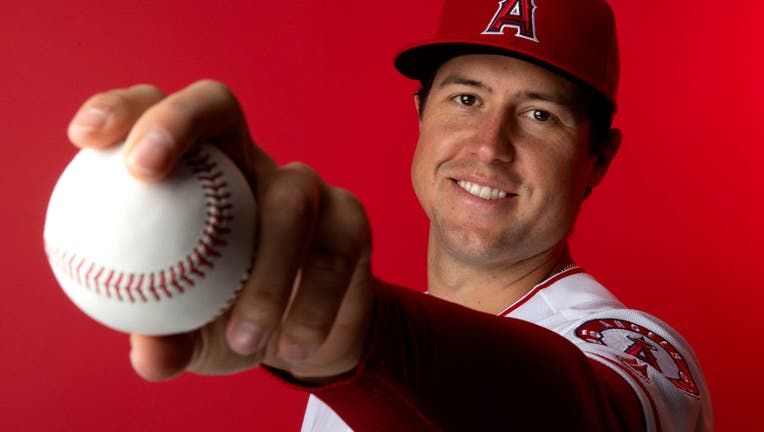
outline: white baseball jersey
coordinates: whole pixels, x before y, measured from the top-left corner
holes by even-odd
[[[699,364],[689,344],[674,330],[662,321],[644,312],[628,309],[595,279],[578,268],[572,268],[552,277],[541,283],[499,315],[528,321],[560,334],[578,347],[591,359],[611,368],[627,381],[641,402],[648,431],[674,432],[683,431],[712,431],[713,417],[710,398]],[[309,399],[301,432],[346,432],[351,430],[333,410],[312,394]]]

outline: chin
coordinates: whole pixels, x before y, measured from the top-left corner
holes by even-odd
[[[444,249],[452,256],[458,260],[473,265],[494,265],[511,261],[510,251],[515,250],[521,250],[515,243],[504,235],[500,234],[489,235],[463,231],[448,233],[441,237],[440,243],[445,246]]]

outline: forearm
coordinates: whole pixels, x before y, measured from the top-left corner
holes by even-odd
[[[395,287],[381,285],[375,288],[376,299],[374,323],[366,355],[353,376],[335,383],[309,389],[330,406],[355,430],[451,430],[511,427],[520,430],[623,430],[623,424],[636,424],[641,428],[639,405],[633,395],[616,386],[629,386],[606,368],[594,367],[580,350],[559,335],[529,323],[480,313],[434,298]]]

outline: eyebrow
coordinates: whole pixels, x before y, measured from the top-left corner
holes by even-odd
[[[565,108],[572,109],[576,108],[579,104],[576,98],[570,98],[559,94],[545,93],[533,91],[520,91],[515,93],[514,97],[520,97],[526,99],[533,99],[540,100],[552,103]]]
[[[523,90],[515,93],[513,96],[525,99],[534,99],[548,102],[573,110],[579,105],[576,98],[566,97],[562,95],[528,90]],[[456,74],[452,74],[447,76],[438,86],[439,89],[451,85],[462,85],[476,88],[484,90],[490,93],[494,92],[493,88],[484,82],[479,80],[464,77]]]
[[[442,88],[449,85],[461,85],[478,88],[486,91],[492,94],[493,89],[485,83],[481,81],[467,78],[457,75],[451,75],[447,76],[437,87]]]

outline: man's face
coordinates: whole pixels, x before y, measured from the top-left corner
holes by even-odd
[[[467,55],[454,58],[441,66],[437,72],[421,118],[419,140],[412,167],[412,179],[415,191],[431,222],[430,248],[465,262],[481,266],[505,265],[535,256],[560,244],[571,229],[587,186],[598,182],[594,159],[589,152],[589,124],[587,110],[578,87],[562,77],[536,65],[505,56],[491,55]]]

